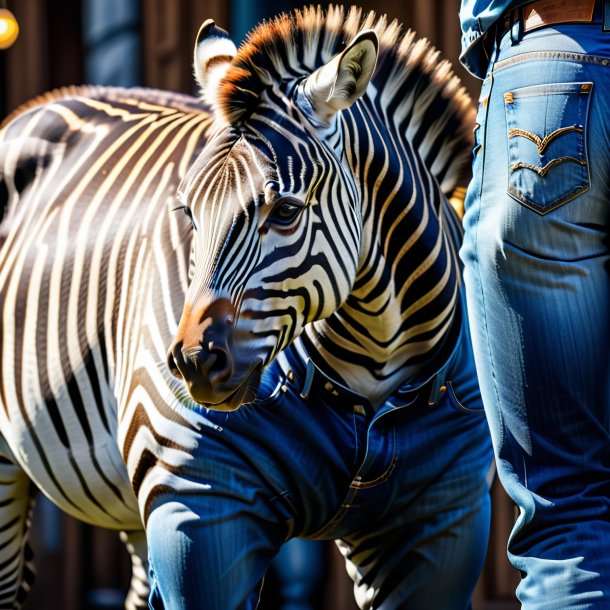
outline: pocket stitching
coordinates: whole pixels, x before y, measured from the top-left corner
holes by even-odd
[[[478,408],[474,409],[466,406],[460,401],[455,392],[452,382],[448,379],[447,384],[450,391],[450,395],[455,403],[456,409],[459,413],[476,415],[484,413],[484,408]]]
[[[572,161],[577,163],[582,166],[587,165],[587,161],[568,156],[554,158],[544,166],[537,166],[524,162],[520,161],[512,164],[510,169],[511,173],[519,169],[529,169],[537,173],[539,176],[544,177],[549,170],[562,163],[568,161]]]
[[[550,204],[541,205],[531,201],[526,198],[513,187],[509,186],[507,193],[524,206],[541,215],[544,215],[552,211],[582,194],[590,189],[590,184],[578,186],[572,191]]]
[[[557,84],[536,85],[506,92],[504,96],[505,103],[509,152],[509,168],[507,193],[525,207],[543,215],[557,208],[587,191],[591,188],[585,132],[585,127],[588,117],[590,96],[592,89],[592,83],[559,83]],[[519,116],[514,109],[512,113],[508,111],[515,100],[537,97],[547,97],[555,94],[570,95],[588,95],[587,99],[584,103],[584,108],[577,108],[577,119],[582,119],[583,125],[578,124],[559,127],[542,138],[532,131],[516,127],[510,127],[511,122],[516,122]],[[551,201],[540,204],[526,196],[527,190],[520,188],[519,182],[512,178],[515,171],[522,169],[533,171],[542,178],[553,168],[567,161],[573,161],[583,168],[574,179],[579,184],[567,192],[561,193]],[[578,135],[578,148],[580,159],[567,155],[553,158],[543,166],[531,164],[521,160],[524,155],[516,143],[511,144],[511,139],[521,136],[535,144],[538,153],[541,157],[549,145],[562,135],[576,132]],[[569,183],[564,188],[570,188]]]
[[[509,129],[508,134],[509,138],[520,136],[530,140],[536,144],[539,154],[543,154],[547,147],[557,138],[565,133],[574,131],[582,133],[584,132],[583,126],[574,125],[572,126],[568,126],[557,129],[541,138],[536,134],[519,128],[513,128]]]

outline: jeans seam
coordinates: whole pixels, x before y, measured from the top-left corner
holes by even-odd
[[[359,438],[358,423],[357,419],[358,415],[356,413],[352,413],[352,422],[354,435],[355,445],[354,457],[353,460],[352,465],[355,469],[358,461],[359,451]]]
[[[376,486],[384,482],[389,478],[393,471],[395,467],[398,460],[395,453],[393,458],[386,470],[373,480],[365,481],[355,481],[349,486],[353,489],[357,490],[368,489]]]
[[[307,538],[314,539],[320,538],[330,531],[342,522],[351,507],[354,498],[357,492],[350,486],[347,491],[346,497],[333,516],[317,530],[312,534],[307,536]]]
[[[491,365],[491,373],[492,385],[495,396],[496,402],[499,406],[499,394],[495,370],[495,365],[490,342],[490,336],[487,317],[487,310],[485,302],[485,296],[483,288],[483,280],[481,272],[481,267],[478,252],[478,238],[481,225],[481,206],[483,186],[483,179],[485,167],[486,155],[482,160],[483,165],[482,170],[482,175],[480,179],[480,185],[476,224],[476,230],[473,242],[473,251],[476,257],[476,264],[480,297],[481,299],[483,314],[483,322],[485,330],[485,342]],[[489,109],[494,87],[494,76],[496,64],[492,68],[490,76],[491,80],[487,98],[488,100],[485,116],[485,129],[484,138],[482,142],[484,155],[487,147],[487,130],[489,115]],[[501,428],[499,433],[503,438],[503,432]],[[498,415],[502,420],[502,414]]]
[[[590,190],[590,185],[576,187],[572,192],[571,192],[556,200],[551,204],[542,206],[530,201],[519,194],[513,187],[509,186],[507,190],[507,193],[520,204],[542,216],[550,212],[575,199],[582,194]]]
[[[541,60],[576,61],[606,67],[610,66],[610,58],[565,51],[532,51],[525,52],[515,56],[496,61],[493,67],[494,74],[500,71],[526,61]]]
[[[458,398],[455,392],[452,381],[448,380],[446,385],[450,388],[451,395],[459,408],[458,412],[463,412],[469,414],[482,414],[484,410],[483,408],[479,408],[475,409],[465,406]]]
[[[383,472],[374,479],[365,481],[354,479],[350,485],[350,488],[355,490],[368,489],[386,481],[393,471],[398,460],[397,456],[396,441],[396,431],[394,427],[392,430],[392,439],[393,451],[391,461]]]

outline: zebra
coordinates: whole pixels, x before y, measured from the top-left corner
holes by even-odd
[[[254,609],[266,568],[282,542],[294,536],[335,540],[344,555],[360,608],[422,607],[465,608],[481,566],[487,538],[491,449],[474,374],[456,253],[461,236],[460,221],[446,198],[467,183],[473,109],[462,85],[439,53],[395,22],[357,9],[308,7],[258,25],[238,50],[225,32],[209,20],[199,29],[194,56],[200,98],[153,90],[82,87],[47,94],[11,116],[0,133],[0,302],[2,307],[0,401],[1,458],[0,547],[6,569],[0,573],[0,605],[19,608],[32,580],[27,535],[34,487],[79,520],[123,531],[136,567],[126,607],[144,607],[159,608]]]
[[[147,608],[148,584],[145,541],[141,519],[118,444],[119,421],[136,419],[127,411],[129,393],[146,388],[134,379],[142,374],[128,360],[144,328],[145,305],[137,292],[147,286],[140,276],[142,263],[154,263],[147,250],[152,239],[170,263],[177,286],[158,286],[164,298],[177,299],[176,287],[187,282],[188,269],[178,244],[186,231],[174,213],[161,223],[158,213],[173,205],[174,192],[189,163],[201,148],[212,117],[194,97],[159,91],[86,86],[61,89],[35,99],[8,117],[0,139],[0,209],[3,215],[0,231],[0,275],[3,322],[0,328],[2,379],[0,383],[1,422],[0,463],[1,477],[0,548],[10,570],[0,572],[0,608],[20,607],[34,579],[27,542],[33,490],[37,487],[67,513],[87,523],[119,530],[132,556],[133,578],[126,608]],[[154,384],[149,386],[149,401],[155,401]]]

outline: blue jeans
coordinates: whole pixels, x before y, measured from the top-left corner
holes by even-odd
[[[276,610],[318,610],[324,598],[324,592],[328,571],[328,543],[320,541],[293,538],[282,546],[272,562],[266,578],[263,599],[269,599],[268,605],[262,603],[261,608],[267,607]]]
[[[147,475],[159,489],[147,521],[152,590],[149,606],[154,609],[226,610],[255,609],[262,578],[282,543],[290,538],[337,539],[356,584],[356,595],[361,608],[466,610],[481,568],[487,545],[489,522],[488,470],[494,459],[479,392],[465,320],[461,340],[444,369],[444,393],[436,379],[419,388],[402,388],[376,412],[364,398],[338,385],[302,359],[296,346],[288,348],[264,372],[257,400],[229,414],[178,407],[177,415],[201,425],[188,462],[177,472],[171,473],[153,466]]]
[[[523,577],[516,592],[525,610],[610,608],[610,234],[610,32],[603,32],[601,23],[547,27],[520,35],[517,27],[497,41],[479,102],[472,181],[466,198],[465,239],[462,251],[474,348],[481,389],[494,444],[499,477],[520,511],[508,544],[509,558]]]

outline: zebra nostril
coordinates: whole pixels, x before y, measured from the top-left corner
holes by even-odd
[[[207,349],[200,345],[188,348],[183,347],[178,355],[174,359],[171,354],[168,360],[170,370],[173,368],[177,369],[176,361],[182,359],[188,370],[192,368],[212,385],[218,384],[227,381],[231,378],[233,371],[232,359],[228,347],[222,343],[209,342]],[[184,375],[178,369],[178,374],[181,379]]]
[[[205,366],[208,359],[207,353],[202,351],[201,347],[193,347],[195,348],[183,349],[182,351],[182,355],[186,363],[194,366],[196,370],[205,370]]]
[[[228,349],[224,346],[211,344],[209,347],[209,354],[214,358],[210,358],[210,364],[207,370],[209,378],[212,383],[220,383],[229,380],[233,371],[231,358]]]
[[[184,379],[178,367],[172,350],[170,350],[167,357],[167,364],[170,371],[172,375],[179,379]]]

